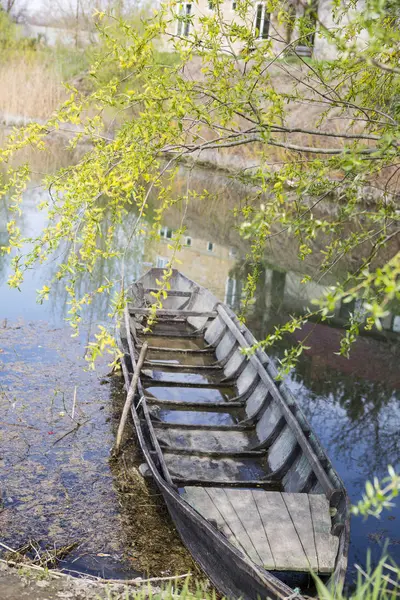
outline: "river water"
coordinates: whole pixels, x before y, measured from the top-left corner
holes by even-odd
[[[72,339],[65,323],[68,307],[65,291],[60,286],[44,305],[36,304],[36,291],[51,279],[57,264],[55,260],[28,272],[20,291],[7,288],[11,256],[0,257],[0,498],[0,540],[15,548],[30,539],[42,547],[77,543],[66,562],[68,568],[121,577],[144,571],[154,575],[192,567],[156,497],[138,483],[130,490],[120,484],[108,460],[116,425],[115,407],[121,400],[120,382],[111,376],[105,362],[99,364],[95,372],[84,371],[84,346],[93,336],[99,323],[108,322],[108,296],[95,301],[85,315],[80,339]],[[341,306],[330,324],[309,324],[295,339],[307,338],[309,349],[287,381],[345,483],[352,502],[359,501],[367,479],[385,476],[388,464],[399,467],[400,433],[400,309],[385,320],[383,333],[360,336],[348,361],[336,354],[349,306]],[[248,267],[245,258],[248,248],[236,231],[233,207],[244,199],[244,190],[228,177],[201,169],[181,170],[176,187],[203,189],[206,183],[216,194],[208,200],[195,201],[187,208],[185,244],[179,256],[182,263],[179,268],[193,279],[209,288],[221,299],[238,309]],[[296,260],[296,249],[290,239],[281,239],[268,246],[255,301],[248,316],[248,325],[259,339],[294,313],[306,308],[331,281],[313,281],[307,287],[299,283],[306,272],[312,276],[316,269],[311,265],[308,270]],[[354,563],[365,565],[368,548],[376,561],[385,550],[400,563],[400,502],[378,519],[352,518],[349,581],[355,576]],[[177,207],[164,218],[161,240],[151,241],[144,235],[135,238],[128,254],[126,268],[132,281],[152,265],[163,266],[170,256],[169,244],[172,233],[180,224],[183,209]],[[36,208],[44,193],[38,185],[26,192],[21,223],[26,234],[35,235],[45,223],[45,216]],[[104,277],[118,278],[119,261],[102,265],[90,281],[82,279],[81,290],[89,289]],[[154,513],[154,529],[164,528],[157,547],[145,542],[153,537],[147,522],[149,511]],[[126,218],[119,234],[122,248],[137,217],[133,212]],[[7,200],[0,204],[0,238],[6,239]],[[271,349],[270,353],[277,361],[294,338]],[[127,496],[134,510],[126,511]]]

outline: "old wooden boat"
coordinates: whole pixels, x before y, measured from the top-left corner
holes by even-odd
[[[261,349],[247,359],[241,350],[254,344],[255,339],[233,312],[210,292],[175,270],[170,281],[171,289],[151,331],[146,331],[146,322],[162,270],[153,268],[133,285],[121,332],[122,364],[126,385],[128,389],[143,342],[148,342],[148,352],[140,377],[132,414],[139,442],[151,474],[161,491],[173,520],[186,546],[220,592],[230,598],[295,598],[313,591],[312,571],[325,581],[337,586],[343,583],[346,568],[349,537],[349,508],[347,495],[342,482],[285,384],[275,380],[276,370],[267,355]]]

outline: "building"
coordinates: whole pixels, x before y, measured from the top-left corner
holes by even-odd
[[[218,9],[225,23],[245,24],[253,30],[256,38],[260,40],[271,39],[272,43],[272,51],[276,55],[283,51],[290,45],[297,54],[308,57],[312,56],[316,59],[334,59],[336,52],[335,47],[317,32],[321,22],[325,27],[331,28],[335,26],[333,19],[333,0],[314,0],[302,2],[302,0],[289,0],[286,6],[284,22],[279,22],[276,14],[268,13],[268,3],[263,0],[254,0],[253,7],[246,19],[242,19],[239,15],[236,0],[219,0]],[[170,26],[168,34],[182,38],[189,37],[195,30],[200,28],[200,18],[215,13],[216,7],[213,0],[189,0],[177,4],[175,10],[175,19]],[[300,19],[306,17],[311,26],[315,23],[316,34],[300,35],[298,24]],[[237,52],[241,51],[240,43],[234,43],[230,45],[226,43],[226,50],[232,47]]]

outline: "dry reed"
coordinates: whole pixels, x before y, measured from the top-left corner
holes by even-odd
[[[0,120],[6,123],[23,123],[31,119],[42,121],[48,118],[49,116],[66,97],[65,91],[61,83],[61,79],[57,74],[55,69],[45,61],[38,59],[30,59],[21,54],[14,56],[10,56],[9,60],[0,64]]]

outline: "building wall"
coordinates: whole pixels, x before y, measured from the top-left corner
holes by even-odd
[[[277,23],[276,15],[272,14],[269,20],[269,34],[273,38],[272,45],[273,54],[277,54],[283,50],[287,45],[289,36],[291,41],[295,41],[299,35],[295,25],[292,32],[288,32],[287,27]],[[326,41],[326,39],[317,33],[315,37],[313,49],[307,47],[300,43],[296,50],[301,54],[306,55],[311,55],[318,60],[332,60],[336,54],[336,50],[334,46]],[[193,16],[192,24],[190,26],[190,32],[192,33],[194,29],[200,29],[199,18],[213,14],[213,9],[211,8],[208,0],[198,0],[195,2],[184,2],[180,5],[185,12],[187,4],[191,7],[190,11]],[[335,26],[332,12],[333,0],[318,0],[318,19],[326,28],[331,28]],[[232,0],[225,0],[220,5],[220,9],[224,22],[229,23],[235,20],[238,24],[243,24],[243,22],[234,9]],[[265,2],[254,0],[254,10],[250,12],[246,25],[254,27],[255,25],[258,4],[265,5]],[[293,1],[293,11],[297,19],[304,13],[304,3]],[[168,33],[174,36],[178,35],[178,20],[171,22]],[[233,43],[231,46],[236,53],[241,50],[240,43]],[[225,51],[229,49],[228,43],[226,43]],[[345,17],[344,22],[348,22]]]

